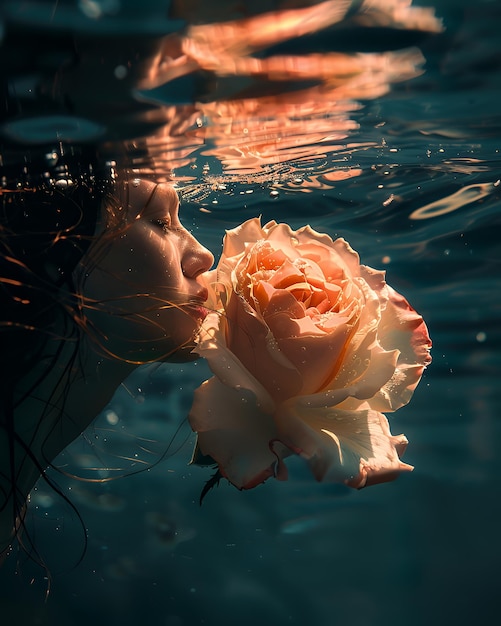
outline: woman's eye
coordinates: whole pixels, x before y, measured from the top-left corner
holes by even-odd
[[[168,219],[163,219],[159,218],[161,219],[156,219],[152,220],[152,223],[157,226],[161,228],[164,232],[168,232],[170,228],[171,224],[170,220]]]

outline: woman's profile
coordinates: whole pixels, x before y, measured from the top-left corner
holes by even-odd
[[[3,366],[0,395],[0,555],[5,556],[23,525],[23,516],[30,491],[58,453],[77,437],[105,406],[121,382],[141,363],[190,360],[192,342],[206,311],[203,306],[207,293],[196,278],[211,267],[214,257],[182,226],[178,214],[179,200],[172,186],[139,179],[127,180],[112,176],[104,186],[90,171],[72,179],[8,186],[0,187],[0,337]]]

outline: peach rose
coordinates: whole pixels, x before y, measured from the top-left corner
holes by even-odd
[[[385,273],[360,264],[358,255],[343,238],[335,240],[306,226],[294,232],[287,224],[267,223],[263,228],[256,217],[227,232],[218,267],[206,276],[214,311],[204,320],[195,352],[207,359],[214,376],[197,388],[189,419],[198,439],[194,463],[204,454],[216,462],[222,475],[239,488],[250,488],[273,476],[284,480],[288,474],[283,459],[293,453],[306,459],[316,479],[341,482],[356,488],[393,479],[401,472],[413,469],[399,459],[408,443],[404,435],[392,436],[384,412],[394,411],[408,402],[430,360],[431,343],[425,323],[404,298],[385,283]]]

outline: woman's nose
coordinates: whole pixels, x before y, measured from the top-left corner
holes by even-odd
[[[202,273],[210,269],[214,262],[214,257],[212,253],[198,242],[194,237],[190,237],[191,240],[185,251],[182,260],[182,270],[184,275],[189,278],[195,278]]]

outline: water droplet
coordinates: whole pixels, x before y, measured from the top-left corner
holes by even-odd
[[[50,152],[45,155],[45,158],[48,163],[48,164],[53,166],[57,163],[58,159],[58,154],[55,152]]]
[[[64,189],[73,185],[73,181],[70,179],[60,179],[55,182],[55,186],[60,189]]]

